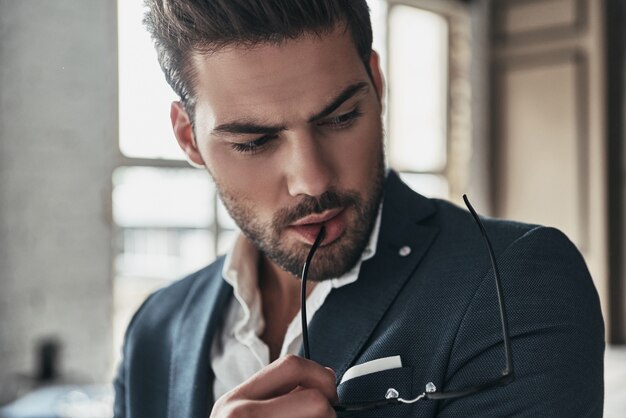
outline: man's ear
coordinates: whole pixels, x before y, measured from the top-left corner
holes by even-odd
[[[382,106],[384,99],[384,78],[380,66],[380,57],[376,51],[372,50],[369,62],[370,69],[372,77],[381,105]]]
[[[171,105],[170,116],[171,122],[175,136],[180,147],[185,153],[190,164],[198,168],[203,167],[205,164],[201,155],[198,149],[197,143],[195,139],[193,129],[190,118],[181,102],[175,101]]]

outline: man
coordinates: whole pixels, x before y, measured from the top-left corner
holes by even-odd
[[[463,390],[498,378],[506,362],[493,269],[482,237],[470,214],[445,202],[426,199],[410,191],[393,172],[385,172],[382,127],[383,82],[377,54],[371,50],[371,28],[365,0],[149,0],[146,21],[155,42],[166,78],[182,99],[171,106],[171,119],[176,138],[191,162],[209,171],[226,206],[242,232],[231,251],[206,268],[152,295],[136,314],[127,331],[123,360],[116,382],[115,417],[330,417],[346,405],[391,398],[413,399],[422,393]],[[423,400],[352,412],[354,417],[448,416],[602,416],[603,325],[597,295],[581,256],[564,235],[553,229],[485,219],[500,270],[515,369],[513,381],[447,400]],[[299,318],[300,275],[306,258],[323,226],[325,233],[310,265],[307,304],[312,361],[301,357],[302,336]]]

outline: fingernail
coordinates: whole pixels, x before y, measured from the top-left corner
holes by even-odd
[[[336,379],[336,373],[333,369],[329,367],[324,367],[331,372],[332,372],[332,373],[335,377]]]

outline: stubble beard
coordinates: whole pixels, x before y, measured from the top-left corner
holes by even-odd
[[[260,222],[256,217],[254,210],[254,202],[244,202],[226,189],[216,182],[218,193],[229,213],[246,237],[252,241],[262,254],[270,259],[284,270],[296,277],[301,277],[303,265],[311,246],[300,242],[288,244],[282,239],[282,234],[287,226],[308,214],[321,213],[330,209],[343,208],[348,216],[346,231],[335,242],[319,248],[309,269],[309,280],[320,281],[340,277],[356,265],[368,243],[371,232],[377,217],[381,199],[385,175],[384,152],[381,145],[379,160],[374,168],[373,178],[365,196],[361,196],[354,190],[343,191],[331,189],[317,197],[306,196],[294,207],[281,209],[275,213],[270,222]]]

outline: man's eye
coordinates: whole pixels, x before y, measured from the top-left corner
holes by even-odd
[[[231,145],[234,150],[241,153],[254,153],[262,150],[264,146],[266,146],[268,142],[276,138],[275,136],[264,136],[252,141],[240,143],[232,143]]]
[[[347,113],[318,122],[318,126],[326,126],[331,128],[338,129],[349,127],[354,121],[356,119],[362,115],[359,108],[355,108],[355,109]]]

